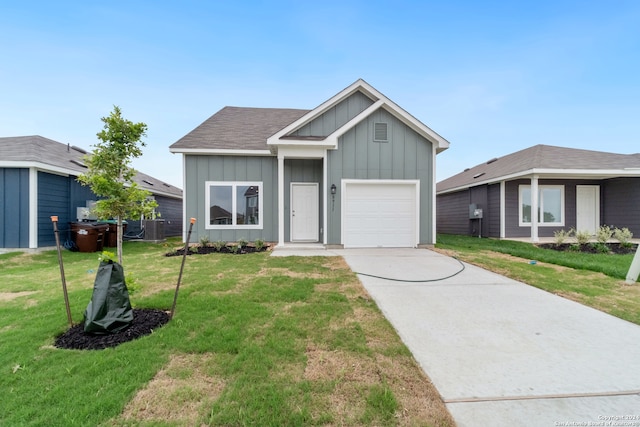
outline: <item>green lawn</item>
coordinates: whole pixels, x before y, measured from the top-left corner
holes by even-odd
[[[562,252],[536,247],[530,243],[463,236],[439,235],[436,249],[487,269],[606,312],[640,325],[640,284],[627,285],[624,281],[634,255],[594,254],[571,252]],[[535,260],[535,264],[530,263]]]
[[[13,253],[0,255],[0,426],[133,426],[251,425],[270,426],[343,425],[455,425],[435,389],[423,374],[404,345],[340,257],[286,258],[271,257],[266,253],[239,255],[219,254],[188,256],[174,319],[150,335],[111,349],[95,351],[64,350],[53,347],[54,338],[66,330],[67,322],[56,251],[35,254]],[[135,307],[170,309],[182,257],[164,257],[165,253],[180,244],[174,239],[167,245],[125,242],[123,263],[127,275],[134,274],[142,289],[131,298]],[[98,263],[97,254],[63,252],[73,320],[78,324],[90,299]]]

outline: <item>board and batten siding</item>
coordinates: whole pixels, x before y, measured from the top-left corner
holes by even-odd
[[[640,237],[640,178],[634,177],[629,178],[620,178],[603,181],[601,188],[601,204],[602,208],[601,217],[603,223],[611,226],[620,228],[627,227],[636,237]]]
[[[342,179],[410,180],[420,180],[420,244],[430,244],[434,242],[432,224],[435,219],[432,212],[433,170],[433,151],[432,144],[385,110],[381,108],[359,123],[339,138],[337,150],[329,150],[327,156],[328,188],[334,183],[338,189],[335,198],[335,205],[328,208],[327,228],[327,244],[341,244],[341,198],[340,191]],[[373,129],[377,122],[388,123],[388,142],[374,142]]]
[[[29,248],[29,170],[25,168],[0,168],[0,248]]]
[[[197,219],[193,229],[191,241],[195,241],[206,236],[211,242],[220,240],[231,242],[235,242],[242,238],[250,242],[259,239],[269,242],[276,242],[278,237],[277,194],[278,189],[277,158],[273,156],[256,157],[229,156],[185,155],[185,187],[184,191],[186,203],[185,210],[186,219],[193,217]],[[247,181],[262,182],[263,212],[263,225],[261,229],[206,229],[206,200],[206,181],[224,181],[228,182]]]
[[[320,136],[324,137],[329,135],[370,106],[375,102],[360,92],[356,92],[312,121],[291,134],[295,136]]]

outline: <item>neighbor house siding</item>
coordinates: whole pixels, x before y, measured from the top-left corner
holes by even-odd
[[[322,160],[310,159],[289,159],[285,161],[284,207],[285,233],[285,242],[290,241],[291,210],[290,206],[291,198],[291,182],[310,183],[318,183],[318,193],[319,200],[318,205],[321,213],[323,210],[323,205],[322,198],[323,194],[322,179],[323,168],[322,167]],[[322,227],[323,221],[323,217],[320,213],[319,220],[320,227]],[[322,235],[319,233],[320,241],[322,241]]]
[[[342,179],[420,180],[420,229],[419,244],[433,243],[434,237],[432,232],[433,210],[432,200],[433,182],[433,153],[432,144],[383,109],[379,109],[339,138],[337,151],[328,150],[328,188],[334,183],[338,190],[335,199],[335,205],[328,209],[328,229],[327,244],[340,244],[341,232],[341,200],[340,189]],[[389,135],[389,142],[373,142],[373,125],[377,122],[388,123]]]
[[[67,176],[62,176],[38,171],[38,247],[54,246],[56,244],[51,216],[55,215],[58,216],[58,227],[60,231],[60,238],[63,242],[68,236],[69,222],[73,220],[70,214],[70,178]]]
[[[601,185],[601,181],[589,180],[571,180],[549,179],[540,179],[538,186],[551,185],[560,185],[564,186],[564,226],[560,227],[538,226],[538,233],[539,237],[553,237],[555,232],[561,229],[569,230],[576,227],[576,187],[579,185]],[[519,227],[518,207],[519,199],[518,189],[519,185],[530,185],[531,181],[526,179],[510,181],[506,183],[506,237],[528,237],[532,234],[529,226]],[[602,209],[601,211],[601,222],[602,220]]]
[[[487,226],[486,230],[488,237],[500,238],[500,184],[492,184],[488,186],[487,199],[487,213],[485,214],[484,221],[486,221]]]
[[[0,168],[0,247],[5,248],[29,248],[29,170],[25,168]]]
[[[603,224],[620,228],[627,227],[633,233],[635,237],[640,237],[640,178],[618,178],[604,181],[601,190],[601,206],[603,206],[603,214],[601,217]]]
[[[291,134],[295,136],[328,136],[371,105],[374,104],[372,100],[360,92],[356,92],[312,121]]]
[[[155,199],[158,204],[156,211],[160,213],[160,219],[164,219],[164,231],[166,237],[180,236],[182,232],[183,221],[182,214],[182,200],[164,196],[154,195]]]
[[[446,234],[467,235],[469,231],[469,194],[468,190],[439,195],[438,194],[436,203],[437,215],[437,233]]]
[[[222,240],[231,242],[243,239],[250,241],[260,239],[271,242],[277,241],[278,235],[277,196],[277,158],[270,156],[261,157],[185,155],[185,182],[186,218],[193,217],[197,219],[193,229],[192,241],[206,236],[210,241]],[[261,229],[205,229],[206,211],[205,181],[252,181],[263,182],[263,224]]]

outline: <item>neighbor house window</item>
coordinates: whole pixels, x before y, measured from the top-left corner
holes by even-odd
[[[206,182],[206,192],[205,196],[206,202],[206,228],[212,229],[221,228],[249,228],[262,229],[262,183],[256,182]]]
[[[540,185],[538,188],[538,210],[536,219],[538,224],[544,226],[564,226],[564,186],[558,185]],[[521,185],[519,188],[519,210],[520,226],[530,226],[532,221],[531,202],[531,187],[527,185]]]

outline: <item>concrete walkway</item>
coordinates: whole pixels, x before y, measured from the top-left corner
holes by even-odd
[[[326,255],[342,255],[354,272],[402,280],[392,281],[360,274],[360,280],[440,392],[459,427],[480,426],[640,425],[640,327],[612,316],[468,264],[462,265],[458,260],[427,250],[405,249],[364,249],[360,250],[334,250]],[[453,275],[445,280],[418,282],[409,281],[439,279]]]

